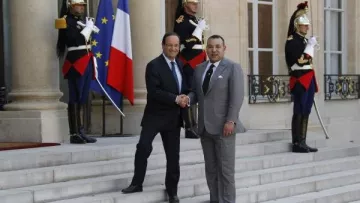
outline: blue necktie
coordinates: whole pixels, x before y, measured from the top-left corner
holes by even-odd
[[[172,73],[174,77],[179,90],[180,93],[180,87],[178,79],[175,68],[175,62],[172,61],[171,63],[171,67]]]

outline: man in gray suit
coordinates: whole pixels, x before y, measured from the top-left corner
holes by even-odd
[[[188,105],[199,104],[198,128],[198,132],[201,137],[201,142],[204,154],[206,177],[210,193],[210,203],[235,203],[236,196],[235,179],[235,161],[236,133],[245,132],[245,129],[239,120],[239,113],[244,97],[244,78],[242,69],[240,65],[224,57],[226,48],[224,38],[218,35],[214,35],[208,38],[206,50],[209,60],[197,66],[194,73],[194,78],[192,90],[187,97],[183,96],[183,100],[182,105]]]

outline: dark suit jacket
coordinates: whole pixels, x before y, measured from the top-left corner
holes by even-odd
[[[170,68],[162,54],[151,61],[147,65],[145,75],[146,84],[147,92],[147,102],[141,124],[142,127],[150,127],[157,131],[171,130],[182,125],[183,122],[181,116],[180,106],[175,103],[176,96],[180,94],[177,86],[176,81],[173,76]],[[182,88],[181,94],[188,94],[188,88],[186,85],[186,79],[183,72],[183,65],[180,60],[176,59],[176,62],[182,75]]]

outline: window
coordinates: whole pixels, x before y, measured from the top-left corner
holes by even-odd
[[[251,74],[256,75],[272,75],[278,73],[278,62],[276,53],[277,43],[277,32],[276,25],[277,27],[276,10],[276,0],[248,0],[248,30],[250,66]]]
[[[345,39],[346,35],[345,30],[346,32],[345,23],[345,14],[346,0],[324,0],[325,5],[324,9],[325,21],[325,43],[324,54],[325,54],[324,58],[325,70],[325,74],[347,74],[346,54]]]

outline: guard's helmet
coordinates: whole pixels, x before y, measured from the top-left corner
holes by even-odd
[[[308,7],[308,2],[306,1],[303,3],[298,4],[297,9],[293,14],[290,19],[288,31],[288,37],[294,33],[296,31],[297,31],[299,25],[310,25],[310,21],[307,16],[306,14],[307,14],[309,8]]]
[[[71,5],[86,5],[87,3],[83,0],[69,0],[68,4]]]
[[[199,3],[199,0],[182,0],[182,4],[189,3]]]

